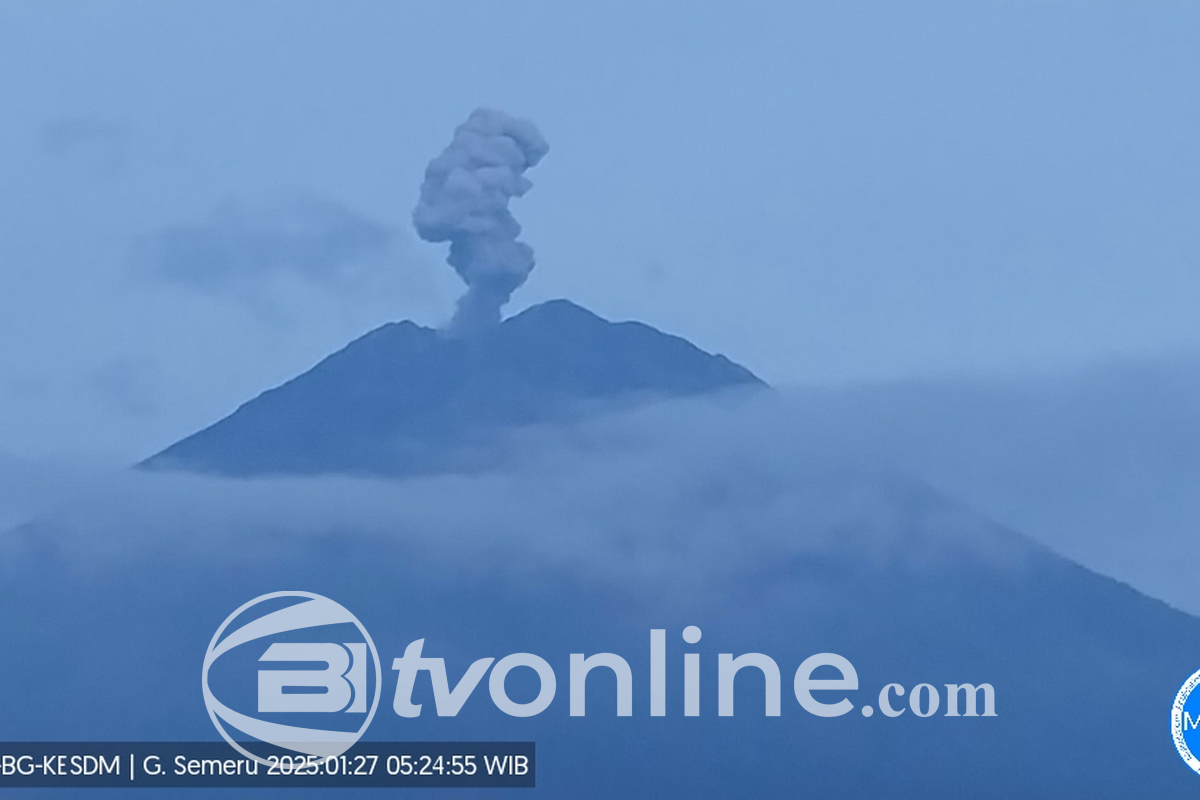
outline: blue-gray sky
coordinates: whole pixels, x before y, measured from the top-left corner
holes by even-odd
[[[440,247],[418,241],[408,221],[425,166],[473,108],[489,105],[535,121],[553,149],[529,175],[535,188],[512,205],[539,264],[508,310],[563,295],[609,317],[642,319],[741,361],[773,383],[825,383],[942,372],[1071,368],[1103,357],[1200,349],[1200,147],[1200,7],[1186,3],[1000,2],[892,3],[212,2],[206,2],[0,3],[0,448],[21,454],[86,453],[127,460],[145,455],[210,422],[384,320],[409,317],[430,325],[448,319],[461,288]]]

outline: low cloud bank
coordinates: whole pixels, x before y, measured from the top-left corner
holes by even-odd
[[[241,480],[184,474],[1,463],[0,515],[25,522],[5,537],[10,556],[48,542],[74,570],[117,568],[141,557],[180,557],[252,562],[277,548],[308,547],[343,537],[378,539],[439,567],[448,579],[466,581],[488,575],[522,580],[549,571],[586,584],[596,582],[696,592],[790,559],[833,561],[865,569],[937,570],[965,559],[1016,568],[1032,548],[1026,542],[916,482],[840,456],[799,424],[792,401],[776,397],[731,396],[669,403],[563,428],[531,429],[510,440],[507,466],[483,473],[399,480],[335,476]]]
[[[552,659],[563,677],[569,652],[620,652],[639,676],[648,670],[647,630],[667,628],[676,666],[687,624],[704,628],[698,650],[710,661],[719,652],[762,652],[789,666],[816,652],[836,652],[853,661],[869,703],[880,686],[988,682],[1002,693],[1000,717],[970,732],[907,715],[896,727],[854,713],[830,727],[798,714],[764,725],[757,685],[743,684],[737,719],[718,717],[713,703],[698,720],[678,714],[652,720],[641,705],[633,719],[579,726],[561,704],[530,720],[512,720],[480,703],[455,720],[379,715],[371,732],[382,739],[538,740],[540,786],[556,796],[658,796],[675,791],[696,761],[715,766],[684,794],[783,796],[799,781],[820,788],[879,794],[878,775],[916,787],[912,796],[944,796],[965,784],[989,787],[998,798],[1078,789],[1081,763],[1101,765],[1087,774],[1089,796],[1131,796],[1158,775],[1157,796],[1178,794],[1158,736],[1162,705],[1196,663],[1197,621],[1064,561],[918,479],[955,478],[983,502],[1002,500],[1003,475],[1042,464],[1041,495],[1022,494],[1035,512],[1058,496],[1082,503],[1128,474],[1085,457],[1089,427],[1108,420],[1099,392],[1077,435],[1053,439],[1066,421],[1034,386],[1023,401],[957,384],[854,391],[734,394],[662,404],[564,427],[525,430],[507,441],[501,466],[478,472],[400,480],[341,476],[239,480],[194,475],[0,461],[0,512],[17,525],[0,536],[0,633],[19,657],[0,662],[5,737],[15,740],[187,740],[214,736],[195,684],[205,645],[230,610],[266,592],[301,589],[330,596],[354,609],[388,657],[418,638],[457,672],[481,656],[530,651]],[[1183,474],[1148,429],[1104,458],[1142,453],[1138,474]],[[1117,719],[1122,723],[1099,743],[1073,734]],[[862,753],[870,753],[876,770],[862,770]],[[629,760],[630,747],[656,758]],[[1114,407],[1142,407],[1137,397]]]
[[[506,441],[503,466],[479,473],[396,480],[342,477],[228,480],[177,473],[153,474],[89,467],[18,463],[0,458],[0,528],[18,528],[0,539],[10,555],[33,540],[52,540],[63,556],[89,568],[125,561],[141,552],[193,553],[204,557],[252,560],[279,543],[323,542],[344,537],[375,537],[420,553],[457,581],[500,572],[521,579],[553,569],[583,580],[642,585],[665,583],[698,590],[772,561],[835,556],[864,566],[901,563],[922,568],[964,555],[996,564],[1019,564],[1030,546],[1014,530],[1092,569],[1193,613],[1200,613],[1200,594],[1190,569],[1200,554],[1200,361],[1114,363],[1078,375],[999,381],[945,379],[831,390],[795,390],[757,398],[738,394],[668,403],[567,427],[526,430]]]
[[[1182,355],[1168,358],[1114,360],[1077,373],[1002,379],[961,379],[915,380],[832,391],[795,392],[796,412],[828,446],[840,448],[846,457],[917,478],[981,513],[1102,574],[1112,576],[1190,613],[1200,614],[1200,587],[1194,579],[1194,566],[1200,559],[1200,394],[1200,357]]]

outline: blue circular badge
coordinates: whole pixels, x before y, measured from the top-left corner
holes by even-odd
[[[1172,711],[1172,735],[1176,748],[1183,759],[1194,771],[1200,774],[1200,722],[1200,692],[1194,691],[1200,684],[1200,669],[1183,684],[1177,694]]]

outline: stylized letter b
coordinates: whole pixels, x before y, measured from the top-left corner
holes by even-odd
[[[328,667],[323,670],[260,670],[258,674],[258,712],[312,713],[341,711],[350,704],[352,696],[352,681],[359,677],[363,669],[351,670],[351,655],[340,645],[332,643],[274,643],[267,650],[259,661],[294,662],[324,662]],[[325,690],[297,693],[284,693],[284,687]],[[360,699],[365,695],[365,686],[353,686]],[[350,671],[350,681],[345,676]]]

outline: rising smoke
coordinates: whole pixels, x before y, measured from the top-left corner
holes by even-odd
[[[476,332],[499,323],[501,309],[516,289],[524,283],[535,264],[531,246],[517,240],[522,228],[508,209],[509,199],[524,195],[533,185],[522,173],[537,164],[550,148],[532,123],[491,109],[478,109],[456,129],[449,147],[428,165],[413,218],[419,237],[429,242],[451,242],[447,260],[469,287],[460,300],[449,330],[461,334]]]

